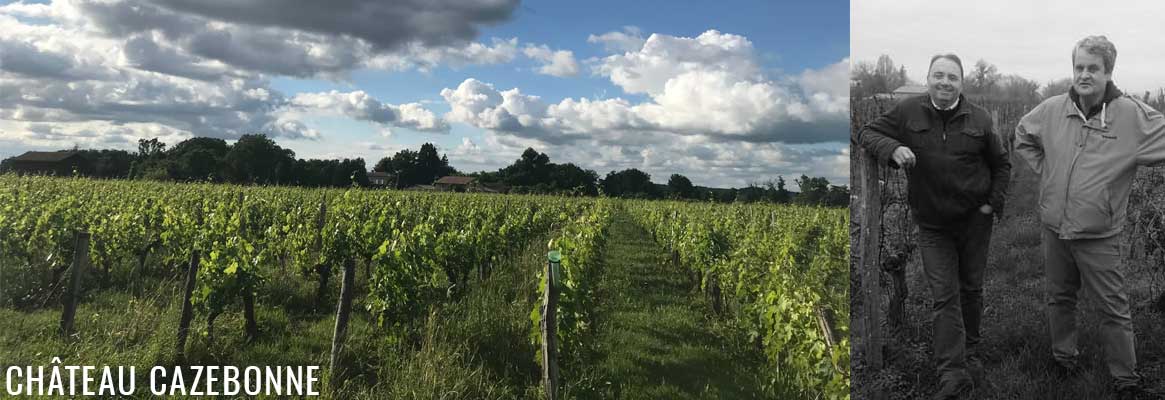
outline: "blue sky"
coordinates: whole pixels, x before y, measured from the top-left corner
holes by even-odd
[[[0,1],[0,89],[19,88],[20,96],[0,96],[0,157],[27,150],[73,147],[134,148],[138,137],[158,137],[171,144],[192,136],[235,138],[244,132],[263,131],[304,158],[363,157],[368,166],[398,150],[433,141],[460,171],[492,170],[509,164],[528,146],[548,154],[553,162],[572,162],[603,174],[623,168],[641,168],[663,183],[672,172],[688,175],[696,184],[725,187],[805,174],[847,182],[849,1],[785,2],[758,1],[696,2],[455,2],[440,6],[438,24],[407,23],[399,29],[350,11],[298,12],[295,4],[271,13],[257,1],[253,10],[217,9],[217,2],[191,3],[178,0],[121,0],[110,3],[83,1],[43,3]],[[370,12],[399,17],[421,12],[370,1]],[[202,118],[188,116],[190,108],[208,110]],[[37,60],[33,69],[12,59]]]

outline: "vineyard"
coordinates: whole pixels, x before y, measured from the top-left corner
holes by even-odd
[[[935,392],[938,382],[930,356],[930,299],[915,241],[917,229],[906,205],[906,177],[901,170],[876,167],[862,149],[851,152],[851,173],[854,198],[865,200],[854,203],[851,243],[855,253],[851,273],[855,319],[855,398],[912,399]],[[1070,382],[1059,379],[1045,362],[1049,357],[1039,221],[1036,202],[1038,178],[1023,160],[1012,154],[1011,190],[1002,216],[996,220],[990,246],[984,291],[985,384],[972,393],[973,398],[1108,398],[1107,375],[1101,356],[1097,318],[1086,311],[1082,324],[1081,351],[1089,356],[1086,377]],[[1165,348],[1158,339],[1165,330],[1165,223],[1163,167],[1141,167],[1134,182],[1121,251],[1131,300],[1142,376],[1153,378],[1165,376]],[[1034,104],[999,100],[977,102],[993,116],[995,131],[1011,143],[1017,122]],[[856,132],[894,105],[893,100],[851,99],[851,129]]]
[[[707,348],[730,349],[756,362],[741,362],[724,372],[755,377],[754,398],[849,398],[849,290],[845,276],[847,216],[843,210],[801,206],[731,205],[582,198],[158,183],[38,177],[0,176],[0,318],[6,326],[0,337],[0,365],[44,365],[55,355],[72,364],[137,365],[142,371],[153,365],[322,365],[329,396],[340,398],[540,398],[552,387],[554,398],[604,398],[634,395],[636,387],[600,365],[631,354],[607,352],[603,341],[648,334],[643,332],[612,333],[620,318],[615,305],[640,294],[617,289],[617,279],[674,280],[683,291],[666,292],[693,326],[709,326],[693,338],[664,335],[668,348],[687,348],[697,338]],[[679,395],[707,396],[714,379],[702,389],[683,387]],[[685,370],[698,379],[712,367],[695,363]],[[546,264],[549,250],[560,256],[560,263]],[[629,268],[647,268],[649,275],[623,273]],[[550,385],[539,376],[555,369]]]

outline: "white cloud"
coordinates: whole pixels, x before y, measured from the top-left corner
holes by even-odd
[[[598,43],[603,45],[604,49],[608,52],[635,52],[640,50],[646,41],[642,36],[640,29],[634,26],[627,26],[621,31],[614,31],[605,33],[601,35],[589,35],[587,41],[590,43]]]
[[[491,85],[471,78],[464,81],[455,89],[444,88],[440,93],[452,109],[446,116],[449,120],[461,122],[481,128],[502,132],[524,137],[538,137],[547,132],[544,128],[547,107],[539,97],[524,95],[517,88],[499,92]],[[554,140],[548,137],[543,140]]]
[[[685,72],[721,70],[741,80],[760,80],[761,76],[754,49],[750,41],[742,36],[722,33],[715,30],[709,30],[695,38],[679,37],[652,33],[639,51],[613,55],[601,59],[595,67],[595,72],[608,78],[626,92],[656,95],[663,91],[668,80]]]
[[[445,118],[487,130],[485,143],[480,145],[485,154],[516,155],[529,146],[553,155],[555,162],[574,162],[601,173],[635,167],[651,173],[660,182],[672,173],[682,173],[700,184],[715,186],[740,186],[785,175],[790,182],[801,174],[826,177],[836,184],[846,184],[848,158],[843,152],[848,134],[848,58],[819,69],[792,75],[768,76],[763,72],[751,43],[743,37],[709,30],[694,39],[652,34],[639,49],[592,61],[593,70],[628,93],[647,94],[647,101],[633,102],[623,98],[593,99],[566,98],[551,104],[516,87],[504,90],[472,78],[440,93],[452,109]],[[476,157],[475,162],[505,165],[513,160]],[[469,145],[464,143],[462,153],[469,154]]]
[[[294,77],[345,80],[351,71],[361,68],[428,71],[440,65],[460,66],[511,62],[518,53],[517,39],[493,39],[491,44],[474,42],[478,25],[498,22],[508,18],[516,3],[508,1],[429,3],[412,5],[362,0],[330,5],[323,11],[313,2],[290,4],[283,2],[256,1],[227,6],[216,2],[196,3],[166,0],[56,0],[49,4],[12,3],[0,7],[0,36],[23,36],[22,32],[3,25],[6,20],[20,25],[15,17],[47,19],[49,23],[24,26],[59,31],[53,37],[62,42],[91,42],[96,38],[116,42],[118,49],[124,47],[128,64],[147,70],[205,80],[217,74],[241,75],[249,71]],[[401,23],[385,24],[386,19]]]
[[[376,55],[365,61],[364,65],[370,68],[400,71],[414,69],[422,71],[429,71],[441,65],[447,65],[454,68],[458,68],[470,65],[483,65],[507,63],[513,61],[518,53],[518,38],[503,39],[493,38],[488,46],[478,42],[469,43],[462,46],[454,46],[434,48],[416,44],[410,45],[397,52]]]
[[[651,100],[636,104],[620,98],[596,100],[566,98],[555,104],[547,104],[536,96],[525,95],[517,88],[501,91],[486,83],[469,78],[455,89],[444,89],[441,94],[452,107],[448,119],[509,135],[555,143],[591,138],[606,141],[623,141],[648,132],[667,135],[704,136],[718,140],[802,143],[806,142],[843,141],[848,134],[848,59],[818,70],[807,70],[796,76],[773,79],[762,74],[751,43],[741,36],[709,31],[694,39],[653,34],[640,51],[610,56],[599,61],[595,70],[629,93],[647,93]]]
[[[548,46],[544,45],[538,46],[528,45],[523,49],[523,53],[528,57],[544,63],[537,71],[542,74],[560,77],[567,77],[577,75],[579,71],[579,67],[573,55],[573,52],[568,50],[551,50]]]
[[[290,100],[290,105],[304,109],[308,112],[347,116],[357,120],[368,121],[381,125],[412,129],[419,131],[444,133],[449,131],[449,126],[445,121],[439,118],[432,112],[424,108],[418,103],[409,103],[401,105],[395,105],[382,103],[363,91],[343,92],[333,90],[328,92],[314,93],[299,93]]]
[[[482,152],[481,148],[468,137],[463,137],[462,142],[454,151],[455,154],[459,154],[470,155],[479,154]]]

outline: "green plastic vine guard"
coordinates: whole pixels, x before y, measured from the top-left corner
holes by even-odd
[[[561,256],[560,252],[556,250],[551,250],[553,251],[548,252],[547,257],[551,267],[551,284],[557,287],[560,285],[560,270]]]

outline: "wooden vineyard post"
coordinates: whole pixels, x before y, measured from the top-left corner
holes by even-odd
[[[68,285],[65,290],[63,298],[63,311],[60,326],[60,333],[63,337],[67,338],[73,334],[74,328],[74,320],[79,294],[79,290],[81,274],[87,269],[89,262],[89,248],[90,234],[86,232],[75,232],[75,245],[72,266]]]
[[[860,290],[854,294],[854,325],[855,334],[854,348],[863,356],[865,368],[871,372],[879,370],[883,367],[883,337],[881,328],[883,295],[880,280],[880,240],[882,212],[878,165],[876,159],[863,148],[854,148],[851,164],[858,170],[856,176],[856,207],[851,206],[851,220],[859,224],[857,238],[851,237],[851,248],[855,249],[853,262]],[[871,394],[873,399],[886,399],[886,393],[879,391]]]
[[[316,221],[315,237],[313,243],[313,253],[317,262],[319,258],[319,254],[322,248],[322,233],[326,219],[326,197],[323,197],[320,203]],[[316,304],[317,302],[317,308],[323,304],[326,296],[328,280],[331,272],[331,267],[326,264],[319,264],[314,267],[319,275]]]
[[[246,338],[248,343],[254,342],[258,337],[258,331],[256,317],[254,307],[254,291],[250,288],[245,288],[242,294],[243,307],[245,324],[245,330]]]
[[[350,314],[354,287],[355,263],[353,259],[347,258],[344,263],[341,292],[340,299],[338,303],[336,320],[330,358],[331,384],[334,390],[339,388],[339,380],[341,376],[340,357],[346,336],[346,332]]]
[[[540,325],[542,348],[542,363],[543,367],[542,382],[549,400],[557,400],[557,390],[558,372],[556,362],[557,358],[556,327],[556,314],[558,291],[556,287],[558,283],[557,271],[560,267],[561,256],[558,251],[550,251],[548,255],[548,261],[545,268],[546,284],[541,312],[542,318]]]
[[[258,331],[254,306],[254,287],[249,284],[244,286],[241,295],[243,305],[246,339],[247,343],[255,342],[258,336]],[[247,220],[247,210],[245,206],[245,197],[243,192],[238,192],[238,202],[240,207],[241,221],[239,232],[239,237],[245,237]],[[247,281],[249,283],[254,281]]]
[[[835,317],[833,311],[827,306],[818,305],[814,307],[815,315],[829,354],[832,358],[838,339],[835,327]],[[836,363],[832,363],[835,370],[839,373],[846,374]]]
[[[714,313],[718,316],[724,316],[723,305],[723,298],[719,283],[719,277],[715,275],[711,275],[709,281],[710,290],[709,291],[709,295],[711,300]]]
[[[185,282],[182,307],[178,330],[176,353],[179,362],[184,362],[184,350],[190,323],[192,318],[192,309],[191,298],[195,285],[197,272],[200,262],[198,250],[193,249]]]

